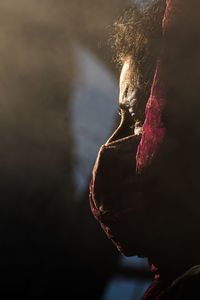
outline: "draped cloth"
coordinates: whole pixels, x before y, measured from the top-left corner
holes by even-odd
[[[146,116],[142,131],[142,135],[140,143],[138,147],[136,158],[136,168],[138,173],[142,173],[145,169],[145,168],[149,166],[159,150],[159,148],[163,141],[165,134],[165,127],[163,123],[162,117],[162,113],[164,109],[166,98],[165,82],[164,82],[162,70],[162,57],[164,53],[165,49],[161,49],[160,57],[158,61],[156,70],[151,90],[151,94],[146,106]],[[165,14],[163,20],[163,40],[167,32],[172,25],[175,20],[177,5],[180,0],[166,0],[166,7]]]
[[[144,172],[145,168],[149,166],[158,152],[161,145],[162,145],[165,135],[166,131],[164,123],[162,118],[165,105],[166,101],[166,90],[165,81],[162,73],[163,69],[162,65],[163,63],[162,58],[163,58],[165,49],[162,47],[160,56],[158,61],[156,70],[151,90],[151,94],[146,106],[146,116],[142,131],[142,135],[140,143],[137,150],[136,161],[136,171],[140,174]],[[141,300],[155,300],[162,299],[170,285],[170,282],[163,279],[158,276],[157,277],[144,294]],[[179,7],[180,0],[166,0],[166,7],[165,14],[163,20],[163,41],[168,31],[175,21],[176,17],[176,11]]]
[[[137,255],[141,248],[140,239],[142,235],[141,227],[144,216],[144,206],[141,206],[142,201],[140,201],[141,193],[141,177],[140,175],[144,173],[146,168],[151,165],[161,146],[165,137],[166,131],[163,121],[163,112],[166,101],[166,95],[165,82],[162,71],[163,57],[165,50],[163,46],[158,60],[150,96],[146,106],[146,115],[144,125],[143,124],[141,139],[137,136],[131,136],[103,145],[100,150],[93,170],[93,178],[90,185],[90,202],[92,213],[99,222],[109,239],[111,239],[121,253],[128,255]],[[171,283],[163,280],[158,276],[142,297],[142,300],[156,300],[161,299],[162,295]],[[163,41],[170,27],[176,19],[176,11],[181,0],[166,0],[166,8],[163,20]]]

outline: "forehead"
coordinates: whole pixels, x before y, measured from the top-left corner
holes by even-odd
[[[121,85],[123,83],[127,76],[127,73],[130,67],[130,60],[126,60],[123,65],[121,72],[119,84]]]
[[[123,62],[123,66],[121,71],[119,83],[121,89],[125,83],[126,85],[127,83],[131,85],[132,82],[133,84],[134,78],[134,66],[133,61],[131,57],[126,58]]]
[[[130,97],[132,98],[136,88],[135,76],[134,67],[133,61],[131,57],[129,57],[124,60],[123,65],[121,72],[119,85],[120,91],[119,99],[119,103],[122,103],[131,99],[129,99]]]

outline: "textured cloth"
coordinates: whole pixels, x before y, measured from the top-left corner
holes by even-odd
[[[115,244],[120,251],[126,255],[140,254],[141,248],[140,241],[143,235],[140,229],[143,223],[149,212],[147,203],[141,199],[144,187],[143,177],[137,174],[136,167],[139,174],[152,160],[164,138],[165,130],[162,120],[162,113],[165,102],[165,94],[161,71],[162,60],[160,58],[156,72],[150,98],[147,105],[145,122],[143,128],[142,138],[134,135],[103,145],[100,150],[93,170],[93,179],[90,186],[90,203],[92,211],[96,219],[100,222],[101,226],[107,235]],[[167,5],[163,23],[163,31],[166,32],[168,26],[170,25],[169,18],[174,15],[173,10],[175,1],[167,1]]]
[[[90,203],[92,212],[109,238],[110,238],[121,252],[126,255],[133,255],[142,254],[143,247],[142,242],[144,239],[141,228],[144,228],[144,222],[151,213],[148,209],[148,197],[144,198],[142,194],[144,189],[147,197],[148,191],[148,185],[143,181],[146,175],[144,176],[146,169],[153,164],[166,135],[166,129],[163,120],[163,113],[166,103],[166,95],[165,82],[163,74],[163,58],[165,55],[165,48],[163,47],[158,61],[150,96],[146,108],[146,116],[141,136],[131,136],[103,145],[100,150],[93,171],[93,179],[90,186]],[[173,279],[169,280],[164,280],[157,275],[156,279],[150,286],[143,296],[142,300],[181,299],[191,299],[189,298],[174,298],[179,294],[173,293],[171,286]],[[170,28],[176,20],[176,12],[179,7],[180,0],[166,0],[167,5],[163,22],[163,43]],[[166,296],[171,291],[171,298]],[[177,293],[181,290],[177,287]]]
[[[132,251],[135,250],[135,240],[139,234],[139,227],[141,212],[142,208],[140,207],[141,201],[139,201],[140,196],[139,179],[137,176],[132,176],[135,172],[136,166],[136,162],[135,158],[137,149],[140,139],[140,137],[133,135],[102,146],[99,152],[93,171],[93,179],[90,185],[90,203],[92,212],[97,220],[100,222],[101,226],[107,235],[114,243],[117,247],[119,251],[126,255],[131,255],[138,254]],[[134,229],[134,234],[129,233]]]
[[[158,280],[154,280],[154,281],[147,290],[144,294],[141,300],[195,300],[200,299],[199,284],[200,286],[200,265],[198,265],[193,267],[188,270],[183,274],[171,282],[167,281]]]
[[[162,66],[162,58],[164,50],[162,48],[160,57],[158,63],[151,90],[151,94],[146,106],[146,116],[144,124],[142,130],[142,137],[140,143],[138,147],[136,159],[137,161],[136,167],[138,173],[142,173],[151,163],[153,159],[156,155],[159,149],[159,147],[162,143],[165,135],[165,127],[163,123],[162,116],[165,104],[166,99],[165,84],[163,79]],[[177,8],[177,3],[181,0],[167,0],[165,14],[163,20],[163,39],[164,39],[169,27],[173,24],[175,16],[175,12]]]

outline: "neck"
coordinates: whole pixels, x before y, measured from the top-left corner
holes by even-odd
[[[178,253],[170,253],[172,254],[166,252],[161,255],[160,253],[155,254],[151,256],[149,260],[152,272],[154,273],[155,277],[158,277],[165,280],[172,281],[176,279],[178,277],[183,274],[189,269],[196,265],[200,264],[199,257],[199,251],[195,255],[194,251],[193,253],[188,253],[187,250],[183,250]]]

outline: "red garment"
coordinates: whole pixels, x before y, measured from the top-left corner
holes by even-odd
[[[142,132],[142,137],[140,143],[138,147],[136,159],[137,161],[136,167],[138,173],[142,173],[146,167],[150,165],[153,159],[157,153],[159,149],[159,147],[162,143],[165,135],[165,128],[162,119],[162,114],[165,104],[166,95],[165,94],[165,84],[163,79],[162,68],[162,53],[164,49],[162,49],[160,58],[158,62],[156,71],[154,79],[152,86],[151,93],[150,97],[146,106],[146,116]],[[174,13],[176,9],[177,3],[181,0],[167,0],[166,3],[167,4],[163,21],[163,37],[167,34],[168,27],[170,26],[173,21]]]
[[[150,164],[153,158],[158,151],[159,147],[163,140],[165,133],[165,129],[162,120],[162,112],[164,107],[165,101],[164,83],[163,83],[161,70],[162,64],[162,55],[157,68],[152,88],[151,95],[146,108],[146,116],[141,141],[138,136],[129,136],[102,146],[99,152],[93,171],[93,180],[90,187],[90,201],[92,211],[95,217],[100,223],[105,232],[113,241],[121,252],[127,255],[140,254],[134,251],[138,241],[129,236],[129,232],[134,225],[132,220],[135,220],[136,231],[139,237],[140,229],[140,216],[143,220],[147,213],[144,201],[140,201],[143,187],[141,182],[142,180],[141,176],[136,174],[136,167],[139,174],[143,172],[144,168]],[[174,15],[173,11],[177,0],[168,0],[165,14],[163,22],[163,30],[165,34],[170,23],[170,17]]]
[[[148,212],[145,212],[144,201],[140,201],[141,193],[143,187],[141,182],[142,178],[140,175],[144,173],[146,168],[150,165],[158,152],[160,146],[163,142],[165,135],[165,127],[162,119],[162,115],[165,105],[166,96],[165,93],[165,85],[162,72],[162,58],[164,49],[162,49],[160,57],[157,66],[149,100],[146,107],[146,117],[143,127],[141,139],[135,136],[131,136],[103,145],[99,152],[93,172],[93,179],[90,186],[90,199],[91,209],[96,219],[100,222],[101,226],[107,235],[112,240],[119,250],[126,255],[132,255],[141,254],[142,244],[139,237],[143,235],[140,230],[140,225]],[[157,278],[152,284],[143,296],[142,300],[158,300],[171,283]],[[163,39],[167,34],[168,28],[172,26],[177,6],[180,0],[166,0],[167,5],[163,22]]]
[[[135,242],[134,238],[136,233],[134,235],[130,235],[131,228],[134,227],[139,234],[139,226],[141,211],[140,205],[141,201],[137,201],[133,206],[133,198],[139,200],[140,197],[139,180],[138,176],[132,176],[136,168],[136,162],[135,157],[140,138],[133,135],[102,146],[99,152],[93,171],[93,179],[90,186],[90,198],[91,210],[95,217],[100,223],[107,236],[112,239],[119,251],[126,255],[130,255],[139,254],[139,252],[135,251]],[[135,222],[135,227],[133,224],[133,219]]]

